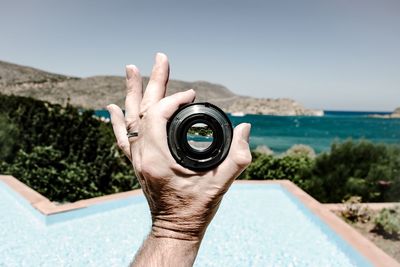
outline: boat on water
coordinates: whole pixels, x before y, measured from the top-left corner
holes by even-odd
[[[233,112],[229,114],[232,116],[238,117],[242,117],[246,115],[244,112]]]

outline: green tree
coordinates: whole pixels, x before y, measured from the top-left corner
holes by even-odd
[[[4,114],[0,114],[0,152],[1,150],[0,157],[0,161],[6,161],[11,160],[16,151],[16,146],[18,141],[18,137],[17,135],[18,133],[16,125],[11,122]]]
[[[0,162],[0,171],[11,174],[52,200],[61,201],[74,201],[80,199],[134,189],[140,187],[133,174],[130,162],[126,158],[116,147],[114,136],[110,125],[103,122],[93,116],[93,111],[82,111],[68,105],[64,107],[24,97],[8,96],[0,95],[0,116],[8,119],[6,124],[16,132],[9,131],[5,134],[5,138],[12,139],[18,135],[18,140],[13,147],[9,157]],[[10,141],[3,144],[11,144]]]
[[[303,154],[297,155],[286,155],[282,157],[276,157],[272,155],[262,154],[264,153],[253,152],[253,161],[240,177],[242,179],[259,179],[263,180],[270,179],[288,179],[301,186],[304,181],[305,177],[304,175],[308,173],[313,164],[313,160],[307,156]]]
[[[340,202],[343,200],[355,195],[362,197],[363,201],[396,201],[400,200],[400,195],[398,195],[400,168],[400,148],[396,146],[392,146],[381,144],[374,144],[368,141],[364,141],[354,142],[349,140],[340,144],[336,143],[332,145],[331,151],[320,155],[316,159],[314,167],[309,175],[310,179],[304,185],[304,189],[322,202]]]

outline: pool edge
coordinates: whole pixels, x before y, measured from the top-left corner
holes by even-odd
[[[278,184],[291,193],[300,200],[303,205],[309,209],[333,230],[337,234],[368,260],[375,266],[390,267],[400,267],[400,263],[398,262],[345,222],[338,217],[325,206],[309,195],[293,183],[288,180],[236,180],[234,184]],[[142,190],[139,189],[93,198],[78,201],[72,203],[57,205],[45,197],[10,175],[0,175],[0,181],[4,182],[9,187],[27,201],[30,205],[41,213],[45,217],[74,210],[88,208],[95,205],[109,201],[123,199],[129,197],[142,195]]]
[[[382,250],[352,227],[338,217],[326,207],[301,189],[289,180],[271,180],[265,181],[261,180],[245,181],[241,180],[235,182],[239,184],[264,184],[268,183],[279,184],[295,196],[309,209],[331,228],[331,229],[348,243],[375,266],[390,267],[400,267],[400,263],[398,262]]]
[[[123,199],[129,197],[142,195],[142,190],[138,189],[125,192],[117,193],[93,198],[81,200],[75,202],[64,204],[57,205],[44,196],[39,193],[20,181],[14,177],[9,175],[0,175],[0,180],[26,200],[29,204],[37,210],[44,216],[49,216],[57,214],[85,208],[98,204],[109,201]]]

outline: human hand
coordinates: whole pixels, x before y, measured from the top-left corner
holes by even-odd
[[[250,124],[240,124],[234,130],[230,151],[227,157],[219,166],[212,170],[204,172],[197,172],[184,168],[175,161],[168,148],[166,127],[168,120],[181,105],[193,102],[195,98],[195,92],[191,90],[180,92],[170,96],[165,96],[169,73],[169,63],[165,54],[157,53],[150,79],[144,94],[142,94],[142,80],[137,68],[131,64],[126,67],[126,82],[127,92],[125,104],[125,116],[119,107],[112,104],[107,107],[110,113],[114,132],[118,145],[131,161],[149,205],[152,218],[152,225],[151,236],[158,238],[169,238],[181,240],[201,241],[206,229],[216,212],[224,195],[234,180],[248,165],[252,161],[248,143]],[[127,132],[139,132],[137,137],[127,137]]]

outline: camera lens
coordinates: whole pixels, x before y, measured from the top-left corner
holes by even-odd
[[[229,151],[232,139],[233,131],[231,122],[225,113],[215,105],[208,103],[192,103],[180,107],[172,116],[167,125],[167,129],[168,145],[172,155],[178,163],[187,168],[198,171],[204,171],[212,169],[221,163],[226,157]]]

